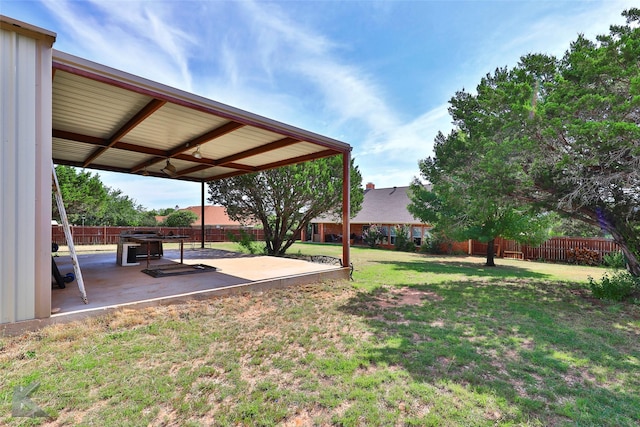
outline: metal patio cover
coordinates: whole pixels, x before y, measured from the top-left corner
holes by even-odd
[[[52,64],[53,70],[52,116],[53,162],[59,164],[101,170],[169,178],[162,170],[169,161],[177,169],[173,179],[198,182],[205,182],[350,152],[351,148],[348,144],[269,119],[74,56],[54,50]],[[199,147],[201,158],[194,157],[193,152]]]

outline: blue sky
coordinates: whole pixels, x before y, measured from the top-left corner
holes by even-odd
[[[430,1],[134,1],[0,0],[0,13],[57,33],[56,49],[349,143],[365,182],[374,182],[377,188],[408,185],[418,172],[418,160],[432,155],[433,140],[438,131],[448,132],[451,128],[446,104],[458,89],[474,89],[482,76],[498,67],[515,65],[521,55],[540,52],[561,56],[580,32],[590,38],[608,32],[609,25],[625,23],[620,12],[638,4],[630,0]],[[104,184],[122,191],[147,208],[200,205],[200,185],[111,173],[98,172]]]

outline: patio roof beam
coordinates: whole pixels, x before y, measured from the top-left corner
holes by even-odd
[[[170,150],[165,152],[165,157],[158,159],[147,160],[131,168],[131,173],[135,173],[143,169],[168,158],[177,158],[180,154],[193,148],[193,146],[200,145],[232,132],[245,125],[234,121],[230,121],[199,136],[177,146]],[[196,159],[189,155],[189,158],[184,160],[195,161],[200,160],[200,163],[205,163],[201,161],[207,159]]]
[[[173,149],[168,152],[168,157],[173,157],[198,145],[201,145],[232,132],[244,126],[242,123],[231,121],[227,123],[193,139]]]
[[[177,177],[194,173],[204,170],[208,169],[212,166],[206,165],[198,165],[190,168],[181,170],[176,172],[175,176]]]
[[[290,137],[286,137],[279,140],[235,154],[217,160],[215,165],[222,166],[232,162],[245,158],[250,157],[289,146],[301,142],[298,140]]]
[[[275,162],[258,166],[253,168],[253,172],[256,172],[264,170],[272,169],[288,165],[300,163],[313,160],[333,156],[341,153],[334,150],[325,150],[320,152],[296,157],[283,162],[284,161]],[[237,171],[215,176],[211,176],[203,179],[205,182],[229,178],[243,174],[245,172]],[[231,167],[231,164],[228,164],[227,167]]]
[[[155,156],[155,158],[149,159],[136,166],[136,170],[128,169],[127,172],[132,173],[138,172],[143,169],[166,159],[166,151],[164,150],[122,142],[118,142],[110,148],[121,149],[127,151]],[[104,139],[76,133],[54,129],[52,132],[52,137],[104,147],[108,144]],[[216,160],[203,158],[197,159],[190,155],[186,154],[179,154],[174,156],[174,158],[204,165],[209,165],[206,167],[212,167],[217,165]],[[226,167],[237,169],[249,172],[255,171],[256,167],[237,163],[227,163]],[[82,163],[74,163],[75,166],[82,167]],[[59,164],[63,163],[55,162]]]
[[[92,163],[91,169],[113,172],[129,174],[130,170],[126,168],[116,167],[107,165],[103,165],[96,163]],[[70,161],[65,159],[53,158],[54,164],[58,165],[62,165],[75,167],[82,168],[82,162],[74,161]],[[180,176],[179,180],[194,182],[201,182],[204,180],[199,178],[186,176]],[[170,179],[170,177],[162,173],[147,171],[149,176],[161,178]],[[240,174],[245,172],[237,172]]]
[[[340,154],[340,153],[333,150],[326,150],[319,152],[300,156],[283,161],[274,162],[262,165],[256,169],[262,170],[273,169],[292,164],[295,164],[317,159],[334,156]]]
[[[95,150],[83,163],[83,167],[87,167],[97,158],[114,145],[128,133],[132,130],[139,124],[164,105],[166,101],[157,99],[153,99],[126,123],[121,127],[106,141],[106,145]]]

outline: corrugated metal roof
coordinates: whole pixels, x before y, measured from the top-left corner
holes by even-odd
[[[168,178],[162,171],[168,159],[177,170],[174,179],[193,181],[207,181],[349,152],[351,148],[348,144],[278,122],[201,97],[54,50],[53,59],[53,159],[54,163],[95,169],[148,175]],[[199,144],[202,158],[198,159],[191,155]]]

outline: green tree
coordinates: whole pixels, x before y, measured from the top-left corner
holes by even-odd
[[[154,212],[152,211],[141,210],[140,215],[140,220],[138,225],[140,226],[147,227],[153,227],[158,225],[158,221],[156,220],[156,216]]]
[[[529,173],[536,191],[531,193],[534,199],[547,207],[603,229],[619,244],[628,262],[627,269],[633,276],[640,277],[640,60],[640,9],[632,9],[622,13],[627,19],[627,26],[612,26],[608,35],[599,36],[594,43],[581,36],[571,46],[559,64],[557,77],[543,85],[544,95],[539,104],[535,121],[536,131],[532,136],[537,142]]]
[[[75,168],[67,166],[56,166],[55,170],[57,176],[61,194],[65,205],[65,210],[70,223],[74,224],[97,225],[101,225],[101,218],[100,214],[108,198],[108,191],[100,180],[99,175],[84,171],[79,171]],[[55,199],[52,194],[52,217],[60,221],[61,219]]]
[[[497,68],[493,74],[488,74],[481,80],[475,95],[462,90],[451,99],[449,111],[457,128],[447,136],[439,133],[435,139],[434,156],[423,160],[419,164],[422,178],[430,183],[431,189],[424,187],[420,181],[415,181],[412,185],[411,203],[409,209],[417,218],[435,225],[435,231],[455,240],[475,239],[488,244],[486,266],[495,266],[494,255],[494,242],[497,237],[511,238],[517,241],[536,244],[546,238],[547,217],[538,214],[536,207],[511,195],[529,184],[526,175],[522,173],[522,152],[526,147],[519,137],[523,129],[520,124],[529,116],[532,83],[526,75],[516,70]],[[547,58],[539,57],[539,64],[546,64]]]
[[[551,233],[552,237],[558,236],[560,237],[565,236],[591,238],[597,237],[599,238],[606,237],[602,229],[598,226],[594,225],[569,217],[563,217],[554,212],[549,213],[551,221]]]
[[[150,211],[154,213],[154,215],[161,216],[167,216],[176,211],[177,211],[177,207],[175,208],[167,208],[155,210]]]
[[[169,227],[190,227],[193,222],[197,220],[198,216],[191,211],[187,210],[178,210],[168,215],[168,217],[164,220],[163,225]]]
[[[120,190],[107,187],[101,182],[99,175],[67,166],[56,166],[56,172],[68,219],[73,224],[83,224],[88,226],[103,225],[130,226],[153,226],[157,224],[153,215],[146,211],[132,199]],[[52,217],[60,222],[60,217],[55,199],[52,198]]]
[[[487,243],[486,266],[495,266],[495,238],[502,237],[515,240],[522,243],[537,244],[548,238],[549,222],[547,216],[539,214],[529,206],[519,204],[504,196],[493,186],[482,186],[483,182],[467,177],[463,168],[459,168],[457,159],[452,156],[437,155],[457,136],[453,135],[450,139],[442,139],[435,146],[436,157],[420,161],[421,176],[432,183],[431,188],[425,186],[417,180],[412,183],[410,196],[411,202],[408,206],[408,211],[421,221],[435,225],[434,232],[457,241],[472,239]],[[457,155],[464,156],[464,151],[457,151]],[[467,172],[473,172],[472,166]]]
[[[141,206],[136,205],[135,201],[128,196],[124,195],[121,190],[108,188],[107,193],[107,198],[100,212],[100,220],[102,224],[117,226],[138,226],[142,225],[142,220],[144,216],[144,212]]]
[[[339,155],[332,157],[230,178],[209,183],[209,201],[226,207],[229,218],[245,223],[260,222],[264,228],[266,250],[269,255],[283,255],[295,241],[297,235],[315,218],[323,214],[339,215],[342,207],[342,159]],[[351,214],[355,215],[361,208],[363,197],[361,174],[352,159],[350,188]]]
[[[598,44],[581,37],[572,44],[561,62],[547,55],[526,55],[514,69],[500,69],[481,80],[475,95],[462,90],[452,99],[450,111],[457,129],[448,138],[438,137],[447,143],[438,156],[452,156],[459,159],[459,168],[473,167],[473,174],[456,172],[450,185],[459,186],[464,182],[487,189],[493,186],[495,191],[480,194],[488,200],[510,200],[518,210],[528,205],[574,218],[601,228],[619,244],[628,262],[627,268],[635,277],[640,275],[638,256],[640,252],[640,137],[640,40],[640,10],[632,9],[623,13],[629,25],[611,27],[609,35],[598,37]],[[457,149],[473,152],[472,156],[457,156]],[[440,201],[450,202],[451,196]]]

